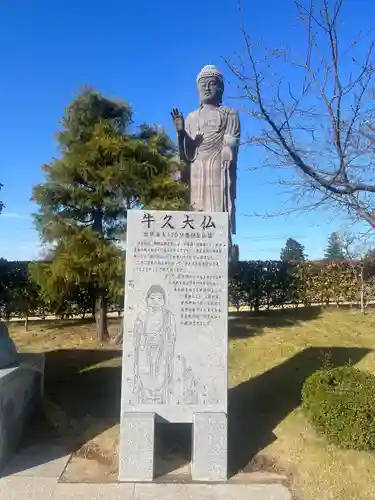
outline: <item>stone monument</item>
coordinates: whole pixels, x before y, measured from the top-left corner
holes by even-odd
[[[188,115],[185,121],[181,112],[176,108],[172,110],[171,114],[178,137],[180,160],[186,165],[189,188],[191,210],[206,212],[229,212],[229,242],[231,251],[232,235],[236,234],[236,221],[235,210],[237,171],[237,159],[240,136],[240,123],[238,113],[233,109],[222,104],[224,89],[224,79],[220,71],[214,65],[207,65],[202,69],[197,78],[197,82],[200,101],[200,107]]]
[[[28,353],[18,354],[14,344],[8,333],[8,329],[5,323],[0,320],[0,473],[12,456],[20,440],[26,424],[30,417],[37,407],[43,394],[44,384],[44,354]]]
[[[223,212],[186,212],[133,210],[128,212],[123,347],[119,481],[152,481],[154,477],[154,436],[155,422],[193,423],[192,479],[204,481],[223,481],[227,479],[227,420],[228,268],[228,214]]]
[[[10,338],[7,326],[4,322],[0,321],[0,368],[6,368],[10,366],[18,363],[18,356],[16,348],[14,343],[12,339]]]

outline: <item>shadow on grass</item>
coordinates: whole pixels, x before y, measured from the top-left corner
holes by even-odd
[[[122,353],[120,349],[60,349],[56,350],[45,352],[46,360],[45,375],[46,391],[49,384],[55,383],[55,379],[60,377],[64,379],[68,376],[78,374],[83,370],[87,369],[100,363],[120,358]]]
[[[46,321],[44,326],[53,329],[58,330],[62,330],[68,328],[86,326],[90,326],[95,327],[95,318],[88,316],[90,317],[84,318],[69,318],[61,320],[52,320]],[[116,324],[120,322],[121,318],[117,316],[107,317],[108,325],[112,324]]]
[[[46,352],[45,387],[45,397],[44,408],[40,407],[27,426],[22,439],[18,448],[19,455],[10,463],[10,469],[5,469],[4,475],[13,474],[31,467],[35,467],[78,450],[83,444],[118,423],[120,414],[121,376],[121,350],[68,349]],[[44,450],[42,455],[28,452],[44,444]],[[89,368],[103,362],[109,362],[117,366],[106,366]]]
[[[95,331],[95,319],[89,315],[87,318],[72,318],[58,319],[54,318],[36,319],[29,319],[28,324],[29,330],[34,327],[41,329],[47,329],[52,332],[54,331],[59,332],[63,330],[68,329],[84,327],[88,327],[93,328],[93,331]],[[113,316],[108,318],[108,325],[116,325],[120,323],[122,317]],[[18,321],[10,324],[13,325],[21,325],[24,321],[23,319]]]
[[[51,330],[51,331],[55,330],[59,331],[68,328],[86,326],[90,326],[95,324],[95,320],[90,317],[85,318],[68,318],[64,319],[50,318],[29,319],[28,324],[29,328],[34,327]],[[23,319],[13,323],[16,324],[22,324]]]
[[[305,349],[293,357],[256,377],[252,378],[229,390],[228,428],[229,466],[230,474],[232,475],[246,468],[254,457],[264,448],[276,440],[274,429],[294,410],[301,404],[301,392],[303,384],[308,377],[317,370],[321,368],[325,359],[329,359],[332,366],[341,366],[349,363],[356,364],[372,350],[364,348],[326,347],[311,347]]]
[[[78,428],[75,432],[74,438],[69,444],[72,449],[68,451],[75,451],[86,442],[118,422],[120,413],[121,387],[121,350],[79,349],[63,349],[46,353],[45,395],[52,404],[59,408],[67,420],[77,422]],[[88,427],[84,420],[88,417],[96,421],[92,428]],[[95,366],[101,363],[109,362],[110,366]],[[78,436],[80,429],[82,425],[82,436]]]
[[[48,320],[43,322],[43,326],[45,326],[52,330],[62,330],[69,327],[71,328],[73,327],[90,326],[95,324],[95,319],[91,317],[86,318],[73,318],[69,319],[69,318],[61,320]]]
[[[117,366],[99,367],[76,373],[71,373],[65,376],[57,377],[50,381],[46,380],[45,393],[49,400],[60,407],[63,412],[70,418],[77,419],[88,415],[96,419],[119,419],[120,411],[121,387],[121,365]]]
[[[323,311],[322,306],[313,306],[311,307],[303,307],[292,309],[251,312],[246,311],[234,312],[229,312],[229,324],[228,329],[230,338],[244,338],[262,335],[264,328],[281,328],[294,326],[301,322],[311,321],[317,319]]]

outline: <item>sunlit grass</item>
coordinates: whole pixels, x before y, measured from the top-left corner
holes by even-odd
[[[327,444],[322,438],[318,437],[306,421],[299,407],[300,387],[306,377],[325,362],[332,355],[333,364],[352,363],[375,374],[375,310],[370,310],[365,316],[355,309],[327,309],[312,308],[256,314],[231,312],[230,330],[229,370],[231,390],[229,399],[237,404],[235,411],[246,408],[246,412],[235,416],[243,426],[247,424],[250,440],[241,439],[234,445],[238,449],[258,440],[264,444],[256,452],[267,457],[291,478],[291,487],[299,500],[365,500],[374,498],[372,474],[375,469],[375,457],[372,453],[339,450]],[[120,357],[103,356],[100,360],[100,352],[109,350],[96,342],[94,325],[77,321],[30,322],[29,331],[25,332],[22,324],[10,323],[10,332],[20,351],[64,351],[49,358],[56,368],[48,373],[59,373],[61,382],[66,371],[66,387],[63,395],[59,396],[60,386],[50,385],[50,392],[57,403],[69,410],[70,394],[75,395],[75,405],[81,398],[83,410],[89,412],[96,399],[91,397],[89,406],[85,405],[85,398],[93,390],[91,377],[80,377],[78,385],[71,372],[77,370],[82,374],[90,368],[96,381],[102,376],[119,376]],[[110,329],[113,336],[118,332],[119,320],[111,320]],[[108,395],[108,404],[112,404],[114,397],[118,398],[118,391]],[[82,360],[82,354],[87,348],[87,356]],[[109,373],[111,367],[118,370]],[[268,438],[273,434],[274,440]]]
[[[321,363],[324,364],[324,353],[335,347],[343,347],[348,349],[349,363],[353,347],[370,350],[358,359],[352,354],[351,362],[359,368],[375,373],[375,311],[371,310],[365,316],[357,310],[336,310],[332,308],[308,319],[300,317],[302,310],[289,313],[296,319],[287,326],[267,326],[268,319],[267,314],[263,316],[265,325],[256,337],[232,339],[229,352],[231,385],[235,386],[257,376],[265,378],[265,385],[272,380],[276,382],[274,387],[263,387],[262,393],[270,402],[268,411],[276,413],[278,408],[283,405],[283,399],[289,398],[289,391],[295,384],[295,370],[299,364],[293,362],[300,356],[301,371],[308,365],[310,353],[315,357],[322,350]],[[272,429],[277,439],[259,452],[274,459],[280,469],[290,473],[292,480],[292,487],[299,500],[313,500],[320,498],[327,500],[361,500],[374,498],[373,475],[375,464],[375,454],[362,452],[340,450],[327,444],[322,438],[318,437],[306,421],[298,405]],[[285,380],[278,380],[277,374],[268,380],[263,373],[280,365],[279,376]],[[248,316],[248,324],[261,321],[260,317],[253,319]],[[288,371],[288,364],[294,367]]]

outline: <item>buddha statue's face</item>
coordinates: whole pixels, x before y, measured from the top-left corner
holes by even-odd
[[[161,293],[151,293],[148,298],[147,301],[147,305],[153,309],[159,309],[163,308],[165,304],[164,297]]]
[[[217,105],[221,103],[223,92],[223,85],[221,81],[217,78],[213,77],[202,77],[198,83],[198,88],[200,100],[201,104],[215,104]]]

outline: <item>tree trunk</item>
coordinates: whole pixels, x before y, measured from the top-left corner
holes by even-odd
[[[104,290],[98,290],[95,302],[95,314],[96,328],[97,338],[99,342],[107,342],[109,339],[109,335],[107,325],[107,303],[106,294]]]
[[[114,341],[115,345],[121,345],[123,341],[123,335],[124,327],[123,329],[124,320],[122,320],[120,324],[119,332],[117,336]]]
[[[96,328],[97,338],[99,342],[105,342],[109,341],[109,336],[107,326],[107,297],[106,290],[99,287],[96,291],[94,304]],[[93,223],[92,227],[93,231],[97,233],[102,239],[104,235],[103,232],[103,213],[101,209],[95,209],[93,213]]]
[[[28,314],[26,314],[24,325],[24,329],[26,333],[28,330]]]

